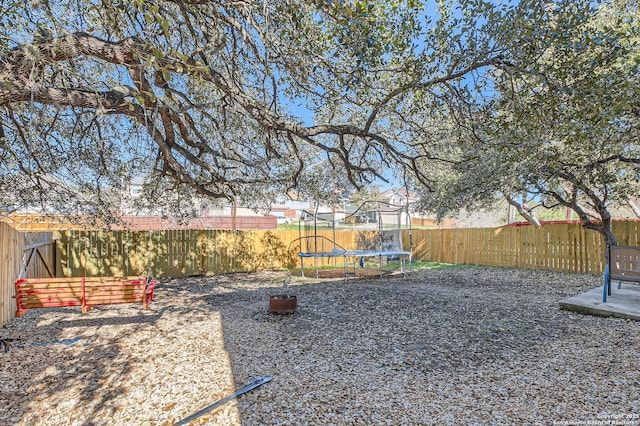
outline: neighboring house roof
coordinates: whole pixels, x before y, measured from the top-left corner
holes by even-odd
[[[299,194],[294,191],[289,190],[286,195],[289,199],[293,201],[304,201],[300,198]]]
[[[386,199],[402,199],[407,200],[410,202],[414,202],[418,200],[418,196],[415,194],[408,191],[404,188],[392,188],[385,191],[381,193],[381,198]]]

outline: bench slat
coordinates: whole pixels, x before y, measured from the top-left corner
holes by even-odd
[[[56,293],[58,294],[32,294],[21,297],[22,301],[35,301],[42,300],[40,301],[53,300],[82,300],[82,294]]]
[[[130,303],[143,302],[143,296],[138,297],[124,298],[120,297],[108,296],[102,296],[97,298],[89,298],[85,300],[85,305],[96,305],[109,304],[126,303]]]
[[[34,292],[29,292],[20,294],[19,297],[22,300],[34,300],[55,299],[60,298],[69,299],[73,299],[82,300],[82,292],[66,292],[62,291],[50,292],[32,291]]]
[[[71,289],[76,289],[78,290],[82,288],[82,284],[74,284],[76,283],[66,285],[62,283],[58,283],[49,285],[43,284],[38,284],[24,283],[19,286],[19,291],[23,292],[34,291],[54,291],[58,289],[64,290]]]
[[[116,282],[94,283],[87,283],[86,286],[87,289],[100,288],[125,288],[123,289],[139,288],[144,289],[147,284],[145,281],[131,281],[129,282]]]
[[[34,301],[30,301],[22,305],[23,308],[28,309],[40,308],[57,307],[81,306],[82,306],[82,302],[77,300],[64,301],[62,300],[56,301],[52,300],[50,301],[46,301],[46,303],[37,303]]]
[[[87,303],[91,303],[95,300],[108,299],[114,299],[116,298],[124,300],[142,300],[144,297],[144,293],[140,293],[124,294],[120,293],[100,292],[95,293],[86,295],[85,299]]]
[[[44,294],[67,293],[82,293],[82,287],[65,287],[61,286],[55,287],[33,287],[29,286],[27,287],[20,287],[18,290],[19,293],[23,295],[36,294]]]

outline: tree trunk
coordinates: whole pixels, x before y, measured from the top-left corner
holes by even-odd
[[[614,246],[618,244],[612,230],[612,224],[611,220],[607,220],[602,222],[602,228],[601,232],[605,240],[606,245],[610,246]]]
[[[601,222],[595,222],[589,221],[587,222],[583,221],[583,228],[594,230],[600,233],[603,237],[606,245],[613,246],[617,245],[617,241],[613,233],[612,226],[612,222],[610,218],[601,220]]]
[[[508,195],[504,195],[505,198],[509,205],[513,206],[524,219],[529,223],[535,226],[540,226],[540,222],[535,216],[535,214],[531,211],[526,209],[523,204],[516,201]]]

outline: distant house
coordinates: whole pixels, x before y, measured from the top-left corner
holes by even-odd
[[[278,223],[289,223],[291,220],[299,218],[303,209],[306,208],[309,203],[303,202],[295,192],[290,191],[286,194],[277,198],[275,203],[271,207],[269,213],[270,214],[278,218]]]
[[[345,211],[343,207],[339,205],[329,206],[323,205],[319,205],[321,206],[311,207],[304,210],[302,214],[301,219],[306,220],[313,220],[314,216],[317,220],[325,222],[331,222],[338,223],[345,220]]]
[[[270,214],[277,216],[281,222],[284,219],[292,219],[294,218],[303,220],[308,219],[316,215],[321,221],[340,221],[344,220],[345,214],[343,205],[337,204],[335,206],[323,204],[318,205],[314,202],[310,202],[303,199],[295,192],[289,191],[287,194],[277,198],[276,204],[271,207]]]
[[[142,176],[130,180],[121,208],[121,223],[112,225],[113,230],[125,229],[132,230],[177,230],[200,229],[277,229],[277,220],[275,216],[258,212],[248,208],[234,206],[233,203],[225,205],[216,205],[212,206],[210,201],[206,199],[194,199],[190,205],[194,210],[190,213],[195,217],[189,218],[179,218],[168,216],[162,208],[141,209],[136,207],[135,200],[141,196],[145,180]]]
[[[270,214],[283,218],[296,219],[301,217],[304,210],[308,210],[311,209],[311,203],[303,199],[295,191],[290,191],[276,199],[275,204],[271,207]]]
[[[385,191],[381,193],[380,198],[383,201],[396,206],[403,206],[410,205],[415,203],[420,199],[414,194],[409,192],[403,188],[393,188]]]

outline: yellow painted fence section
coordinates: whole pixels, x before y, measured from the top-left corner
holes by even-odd
[[[329,251],[337,246],[347,249],[355,248],[365,240],[373,238],[365,232],[338,231],[320,231],[315,238],[300,238],[299,231],[266,231],[262,230],[248,231],[206,230],[128,231],[107,232],[103,231],[70,231],[57,232],[58,268],[62,276],[102,276],[150,274],[158,278],[191,275],[242,272],[269,269],[288,269],[300,266],[299,251]],[[325,265],[329,261],[320,259],[320,265]]]

